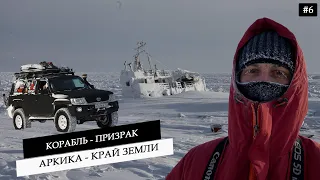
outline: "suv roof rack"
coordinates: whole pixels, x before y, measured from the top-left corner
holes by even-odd
[[[58,67],[53,65],[52,62],[47,62],[43,61],[38,64],[29,64],[21,66],[20,72],[14,73],[15,77],[18,78],[34,78],[58,75],[74,75],[74,71],[71,69],[67,67]]]

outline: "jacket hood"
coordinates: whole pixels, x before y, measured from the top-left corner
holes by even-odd
[[[228,129],[228,133],[231,147],[235,149],[244,155],[247,155],[254,168],[256,173],[266,177],[267,175],[270,163],[274,163],[279,157],[287,155],[291,150],[295,141],[299,134],[300,128],[307,113],[308,107],[308,84],[306,66],[302,51],[293,33],[282,25],[268,18],[262,18],[255,21],[247,30],[238,44],[234,57],[233,64],[233,68],[230,91],[229,102]],[[238,90],[235,82],[236,78],[235,70],[239,50],[254,36],[263,32],[270,31],[275,31],[281,36],[290,40],[294,48],[295,69],[292,80],[288,89],[284,95],[280,98],[270,102],[257,104],[245,98]],[[259,127],[255,134],[254,128],[255,124]]]

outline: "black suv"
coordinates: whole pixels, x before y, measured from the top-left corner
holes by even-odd
[[[105,128],[115,126],[118,121],[118,111],[119,107],[114,95],[113,92],[96,89],[84,79],[74,74],[71,68],[58,68],[51,63],[41,62],[41,67],[39,71],[39,64],[25,65],[24,70],[21,67],[21,72],[15,74],[15,80],[13,83],[9,96],[3,95],[9,116],[13,119],[13,126],[18,130],[31,127],[31,122],[36,121],[44,122],[47,120],[53,120],[57,131],[62,132],[71,132],[75,130],[77,124],[81,124],[87,121],[96,121],[98,126],[101,128]]]

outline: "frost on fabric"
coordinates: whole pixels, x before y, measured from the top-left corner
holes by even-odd
[[[253,101],[264,102],[270,101],[280,97],[284,94],[289,86],[290,85],[285,85],[277,83],[269,82],[255,82],[239,83],[238,81],[238,88],[241,93],[247,98]]]
[[[238,70],[242,70],[245,66],[253,63],[257,63],[261,61],[268,61],[268,63],[280,62],[282,64],[286,65],[292,71],[294,71],[294,66],[292,50],[292,46],[290,42],[286,38],[280,36],[275,32],[264,32],[257,36],[255,36],[251,39],[248,42],[239,53],[239,59],[237,63]]]

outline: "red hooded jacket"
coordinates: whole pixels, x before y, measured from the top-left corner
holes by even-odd
[[[268,18],[263,18],[255,21],[248,29],[239,43],[234,58],[229,101],[228,124],[228,134],[229,142],[224,151],[216,171],[214,179],[219,180],[291,180],[289,175],[291,170],[291,158],[293,146],[298,136],[300,128],[307,113],[308,107],[308,82],[305,62],[302,51],[298,44],[294,34],[284,26]],[[280,35],[290,40],[295,48],[296,63],[295,70],[290,86],[285,94],[279,99],[266,103],[256,104],[242,96],[237,89],[235,82],[235,69],[238,51],[255,35],[268,30],[274,30]],[[217,145],[222,139],[220,138],[203,144],[191,149],[180,161],[167,176],[165,180],[197,180],[202,178],[208,163]],[[304,152],[304,180],[320,180],[320,145],[312,140],[300,136]],[[259,126],[259,131],[255,134],[254,129],[255,124]]]

